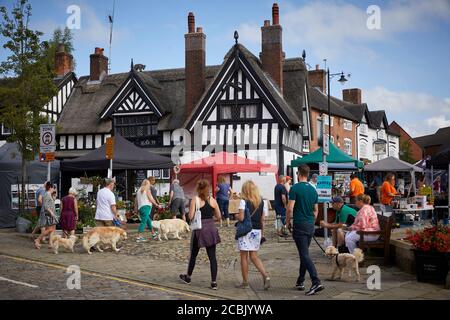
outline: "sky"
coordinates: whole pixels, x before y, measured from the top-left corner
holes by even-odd
[[[343,86],[333,77],[330,92],[337,97],[342,98],[342,88],[361,88],[363,102],[367,103],[370,110],[386,110],[388,121],[396,121],[414,137],[432,133],[441,127],[450,126],[450,0],[345,1],[341,0],[279,0],[280,22],[283,28],[283,47],[287,58],[300,56],[302,51],[306,51],[306,62],[313,70],[317,64],[329,67],[331,73],[344,72],[351,75],[348,82]],[[257,56],[261,49],[261,35],[260,28],[265,20],[271,19],[272,0],[115,0],[114,25],[111,63],[112,73],[127,72],[130,68],[130,60],[146,65],[146,70],[184,67],[184,35],[187,31],[187,14],[193,12],[196,18],[196,26],[201,26],[206,34],[206,57],[208,65],[222,63],[224,56],[234,43],[233,34],[235,29],[240,33],[239,41]],[[89,56],[97,46],[105,49],[105,54],[109,55],[109,30],[108,15],[112,14],[114,0],[29,0],[34,8],[30,26],[45,33],[42,39],[48,39],[55,28],[65,26],[73,11],[67,12],[71,5],[76,5],[80,10],[80,29],[74,29],[76,72],[79,77],[89,73]],[[0,4],[11,8],[13,0],[0,0]],[[0,62],[5,59],[8,53],[3,47],[0,51]],[[0,37],[0,44],[5,42]]]

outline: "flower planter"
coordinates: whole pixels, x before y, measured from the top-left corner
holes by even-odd
[[[444,253],[432,251],[426,251],[414,250],[416,269],[417,281],[422,282],[426,282],[440,284],[445,284],[448,271],[449,271],[449,253]]]

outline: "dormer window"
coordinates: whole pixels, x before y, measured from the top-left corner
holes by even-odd
[[[153,114],[148,114],[146,115],[115,116],[114,117],[114,121],[115,131],[128,140],[133,141],[139,146],[143,147],[150,146],[155,146],[160,144],[161,137],[158,133],[157,124],[158,126],[158,118]]]

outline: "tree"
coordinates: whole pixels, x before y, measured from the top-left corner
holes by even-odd
[[[411,163],[413,164],[415,161],[412,157],[412,152],[410,143],[408,140],[404,140],[404,141],[400,143],[400,159],[406,162]]]
[[[34,160],[39,148],[39,125],[47,121],[42,115],[46,103],[56,94],[57,90],[53,82],[54,74],[54,67],[49,65],[47,57],[48,44],[39,40],[43,33],[29,29],[29,24],[32,13],[32,9],[27,0],[17,0],[9,14],[5,6],[0,7],[0,33],[6,41],[2,47],[10,51],[10,55],[0,65],[0,74],[4,77],[0,91],[0,121],[13,132],[6,141],[16,143],[22,157],[21,174],[21,182],[22,190],[25,190],[26,165],[28,161]],[[20,209],[23,213],[25,196],[21,191]]]
[[[48,60],[48,65],[54,68],[55,64],[55,56],[58,49],[59,45],[64,45],[65,49],[66,53],[73,54],[74,49],[73,42],[73,33],[69,28],[65,27],[63,30],[59,27],[54,30],[52,39],[50,39],[46,45],[47,47],[46,51],[46,56]],[[73,61],[73,68],[75,68],[75,61]]]

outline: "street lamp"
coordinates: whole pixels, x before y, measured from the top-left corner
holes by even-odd
[[[342,85],[346,83],[347,81],[343,71],[340,73],[330,74],[329,68],[327,68],[327,83],[328,88],[327,92],[328,96],[328,134],[329,132],[328,141],[328,148],[329,148],[331,141],[331,106],[330,79],[336,76],[340,76],[339,80],[338,80]],[[327,162],[325,150],[325,130],[324,128],[323,137],[323,144],[322,148],[323,154],[323,162],[325,163]],[[325,244],[328,245],[327,243],[328,237],[328,232],[327,228],[324,228],[324,234]],[[324,202],[324,218],[325,222],[328,222],[327,215],[327,209]],[[350,77],[350,73],[346,76]]]

